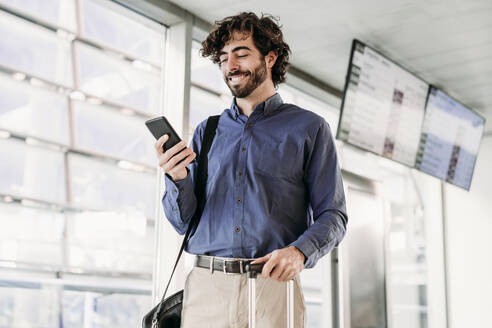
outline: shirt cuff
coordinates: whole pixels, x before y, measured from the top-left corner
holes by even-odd
[[[181,180],[177,181],[173,181],[171,177],[166,173],[165,176],[165,188],[166,192],[170,198],[176,201],[181,194],[185,194],[190,192],[194,192],[192,181],[189,171],[187,177]],[[182,198],[184,197],[179,197]]]
[[[305,259],[304,266],[306,268],[313,268],[317,261],[317,257],[316,255],[318,251],[317,247],[313,244],[311,240],[302,236],[299,239],[289,245],[290,246],[294,246],[298,249],[305,255]]]

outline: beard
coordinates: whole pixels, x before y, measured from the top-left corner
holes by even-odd
[[[231,91],[232,95],[238,98],[244,98],[248,96],[261,84],[267,79],[267,74],[266,63],[262,60],[259,65],[254,68],[253,71],[243,72],[245,71],[238,71],[224,76],[224,80]],[[229,81],[229,77],[236,76],[234,75],[246,74],[248,75],[244,78],[248,81],[242,86],[239,84],[231,85]]]

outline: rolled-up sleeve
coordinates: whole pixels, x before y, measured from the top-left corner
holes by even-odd
[[[305,268],[312,268],[322,256],[328,253],[335,247],[339,245],[345,234],[348,218],[347,216],[344,191],[341,172],[338,162],[334,141],[327,123],[323,120],[317,132],[312,141],[312,147],[307,159],[305,169],[304,180],[309,196],[310,203],[313,213],[313,223],[296,241],[291,244],[300,250],[306,257]]]
[[[197,205],[197,201],[194,192],[194,176],[197,165],[199,152],[203,136],[204,125],[205,121],[196,128],[191,142],[190,146],[197,155],[195,160],[187,166],[188,173],[186,178],[178,181],[173,181],[169,175],[165,173],[165,189],[162,201],[164,212],[167,219],[173,226],[178,233],[182,235],[186,232],[189,223],[195,212]]]

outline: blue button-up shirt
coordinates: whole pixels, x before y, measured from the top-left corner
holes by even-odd
[[[186,251],[190,253],[240,258],[254,258],[263,256],[274,250],[292,245],[297,247],[306,257],[305,268],[313,267],[320,258],[340,243],[346,231],[347,218],[343,185],[334,142],[328,125],[324,119],[312,112],[291,104],[284,104],[280,96],[276,94],[258,105],[249,117],[242,115],[234,100],[230,108],[222,111],[214,140],[208,155],[208,179],[206,187],[206,203],[198,228],[187,244]],[[196,161],[188,165],[189,171],[185,179],[175,182],[165,175],[166,191],[162,200],[165,214],[178,233],[184,234],[197,205],[193,184]],[[199,155],[206,121],[202,121],[196,129],[190,146]]]

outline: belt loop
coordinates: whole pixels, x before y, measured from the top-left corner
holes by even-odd
[[[214,268],[214,258],[216,257],[212,256],[210,262],[210,266],[209,270],[210,274],[213,274]]]
[[[243,271],[243,261],[241,260],[239,260],[240,270],[240,274],[241,274],[245,273]]]

